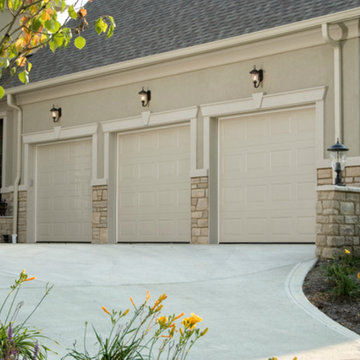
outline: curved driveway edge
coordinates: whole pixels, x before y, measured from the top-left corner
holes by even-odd
[[[309,302],[302,290],[303,283],[307,274],[317,262],[317,259],[308,261],[299,263],[292,270],[286,280],[285,287],[287,293],[290,299],[305,312],[331,330],[335,331],[351,340],[359,341],[360,345],[360,336],[356,333],[343,326],[332,319],[319,310],[319,309]]]

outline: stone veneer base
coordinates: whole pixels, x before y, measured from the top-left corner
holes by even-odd
[[[209,244],[208,216],[208,203],[208,191],[209,193],[208,184],[208,177],[192,177],[191,180],[191,244]]]
[[[108,189],[107,185],[102,185],[98,186],[93,186],[92,191],[92,243],[103,244],[108,243]]]
[[[327,185],[329,186],[319,186],[317,190],[318,198],[317,202],[316,233],[316,255],[322,259],[329,259],[342,254],[345,248],[352,251],[356,256],[360,256],[360,188],[356,187],[340,186]]]

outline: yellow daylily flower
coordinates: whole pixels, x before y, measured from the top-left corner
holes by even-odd
[[[185,318],[182,322],[185,328],[190,328],[188,329],[193,330],[196,326],[197,323],[202,321],[202,318],[193,313],[191,313],[191,316],[187,318]]]
[[[165,326],[168,321],[168,318],[165,316],[160,316],[157,320],[157,324],[158,322],[161,326]]]
[[[348,255],[351,253],[348,249],[344,249],[344,253]]]

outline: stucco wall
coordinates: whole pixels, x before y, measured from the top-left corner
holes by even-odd
[[[333,51],[330,46],[324,45],[270,56],[216,67],[142,82],[42,101],[23,105],[24,115],[23,133],[29,133],[53,129],[54,125],[50,117],[49,109],[54,105],[61,106],[63,114],[59,125],[65,127],[122,118],[137,115],[144,110],[139,103],[138,92],[143,85],[152,90],[152,97],[150,111],[157,112],[240,98],[248,98],[255,92],[263,92],[269,94],[324,85],[329,86],[325,103],[325,114],[326,124],[325,128],[326,144],[330,146],[333,141]],[[255,90],[252,85],[249,72],[255,64],[265,70],[263,87]],[[103,157],[102,133],[99,129],[98,145],[99,159]],[[100,162],[98,168],[98,178],[103,176],[103,166]],[[202,163],[201,152],[199,152],[198,164]],[[201,148],[201,137],[199,143]]]
[[[141,76],[134,70],[112,75],[107,75],[100,79],[92,79],[74,82],[73,84],[54,86],[46,90],[40,90],[17,96],[18,103],[22,106],[24,113],[23,134],[54,129],[54,125],[51,119],[49,110],[53,105],[61,106],[63,114],[59,125],[66,127],[122,118],[139,115],[142,110],[137,92],[144,86],[152,91],[152,98],[149,111],[158,112],[235,99],[249,98],[255,91],[270,94],[327,85],[325,104],[324,150],[334,143],[334,72],[333,48],[326,44],[296,50],[279,52],[270,56],[256,57],[250,60],[238,61],[224,65],[212,66],[212,53],[203,55],[201,62],[203,69],[194,71],[184,72],[175,75],[158,77],[158,70],[170,65],[162,64],[142,69]],[[351,39],[344,42],[343,49],[344,95],[344,141],[350,149],[349,156],[360,156],[359,88],[359,39]],[[249,72],[255,65],[264,69],[264,85],[258,89],[254,89],[251,82]],[[202,165],[201,113],[199,118],[198,167]],[[98,151],[99,159],[103,159],[103,135],[100,127],[98,134]],[[7,180],[10,185],[13,180],[14,170],[10,168],[14,161],[8,161]],[[8,137],[13,139],[17,129],[13,125],[8,127]],[[99,160],[97,174],[98,178],[103,177],[103,164]],[[237,50],[242,57],[242,51],[246,52],[248,48],[240,46],[231,52],[231,57]],[[258,47],[264,46],[268,48],[267,52],[271,53],[271,40],[268,44],[259,42]],[[323,43],[320,30],[316,32],[317,43]],[[16,149],[9,144],[11,155],[15,160]],[[257,54],[254,43],[251,49],[252,53]],[[92,91],[93,87],[106,88]],[[3,102],[0,108],[7,108]],[[139,81],[146,73],[145,80]],[[189,61],[201,61],[195,58]],[[276,46],[280,49],[279,40]],[[179,68],[183,66],[179,61]],[[126,85],[116,84],[121,82]]]

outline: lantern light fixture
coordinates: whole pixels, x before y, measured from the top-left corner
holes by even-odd
[[[140,99],[143,107],[148,106],[151,99],[151,91],[149,90],[145,91],[143,86],[143,88],[138,94],[140,95]]]
[[[344,170],[346,162],[346,153],[349,149],[345,146],[339,142],[339,138],[338,137],[336,144],[332,145],[331,147],[326,150],[330,152],[330,156],[333,170],[336,172],[335,185],[342,186],[346,186],[342,182],[341,176],[341,172]]]
[[[251,74],[254,87],[254,88],[258,88],[261,84],[263,80],[263,70],[261,69],[257,70],[255,64],[254,67],[250,72],[250,74]]]
[[[53,106],[50,110],[53,121],[54,122],[58,122],[60,119],[62,115],[62,111],[61,107],[57,108],[56,108],[54,104]]]

